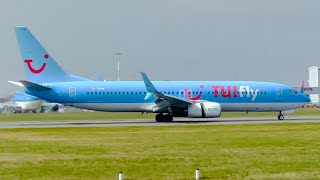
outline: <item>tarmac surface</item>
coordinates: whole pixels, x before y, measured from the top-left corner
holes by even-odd
[[[212,125],[235,124],[253,124],[276,123],[300,123],[313,122],[320,123],[320,117],[299,117],[297,118],[288,118],[284,120],[280,121],[275,118],[232,118],[228,119],[224,118],[214,119],[177,119],[176,121],[168,123],[158,123],[153,120],[109,120],[89,121],[91,120],[83,121],[66,121],[44,122],[0,122],[0,129],[3,128],[48,128],[71,127],[115,127],[138,126],[168,126],[191,125]]]

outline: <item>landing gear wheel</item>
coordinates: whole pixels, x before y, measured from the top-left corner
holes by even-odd
[[[170,114],[165,115],[161,114],[158,114],[155,116],[155,120],[158,122],[172,122],[173,120],[173,116]]]
[[[164,122],[165,120],[165,116],[162,114],[158,114],[155,116],[155,120],[158,122]]]
[[[164,116],[165,122],[172,122],[173,120],[173,116],[170,114],[168,114]]]
[[[284,120],[284,115],[280,114],[278,116],[278,120]]]

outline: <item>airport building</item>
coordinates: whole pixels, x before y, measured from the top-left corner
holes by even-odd
[[[308,93],[311,100],[311,103],[315,105],[316,107],[320,107],[319,104],[319,67],[315,66],[312,66],[308,68],[309,74],[309,78],[308,82],[309,84],[308,88],[305,88],[306,93]]]

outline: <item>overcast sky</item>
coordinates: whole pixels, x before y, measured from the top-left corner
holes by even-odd
[[[114,54],[122,51],[121,62],[121,80],[141,79],[138,72],[145,71],[152,80],[242,80],[275,81],[295,86],[300,85],[302,80],[308,78],[307,68],[314,65],[320,65],[320,0],[254,0],[250,1],[212,0],[106,0],[97,1],[61,0],[43,1],[30,0],[26,1],[10,0],[0,0],[0,49],[1,57],[0,96],[8,95],[19,89],[7,83],[7,80],[20,80],[26,78],[14,31],[14,25],[26,25],[65,70],[87,78],[94,79],[97,73],[107,80],[117,80],[117,61]]]

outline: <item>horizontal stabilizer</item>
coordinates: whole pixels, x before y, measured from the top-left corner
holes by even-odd
[[[23,80],[19,81],[25,86],[25,88],[32,90],[49,90],[52,88],[44,86],[38,84]]]
[[[9,81],[8,82],[14,85],[21,86],[19,87],[24,87],[24,86],[21,82]]]

